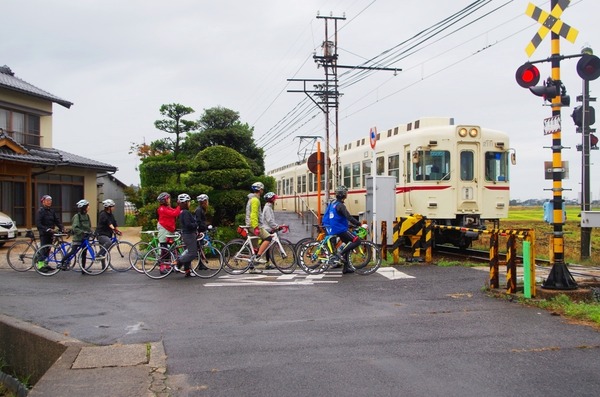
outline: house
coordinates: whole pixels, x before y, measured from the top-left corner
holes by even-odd
[[[47,194],[53,196],[53,206],[65,224],[70,224],[72,217],[76,211],[75,203],[82,198],[86,198],[90,203],[89,214],[96,214],[99,209],[97,176],[117,172],[117,167],[54,148],[52,140],[53,136],[52,121],[53,105],[57,104],[70,109],[72,103],[47,92],[17,77],[8,66],[0,66],[0,211],[8,213],[20,228],[35,228],[35,214],[39,206],[41,196]],[[96,225],[96,216],[91,216],[93,225]]]

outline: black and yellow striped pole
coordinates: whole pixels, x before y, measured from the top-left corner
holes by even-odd
[[[551,98],[552,120],[559,120],[552,125],[559,127],[551,129],[552,137],[552,183],[553,205],[552,268],[546,281],[542,284],[542,288],[553,289],[577,289],[577,284],[569,271],[564,259],[564,238],[563,225],[565,220],[563,216],[563,192],[562,181],[565,170],[562,163],[561,114],[561,107],[566,96],[566,92],[560,80],[560,36],[574,43],[579,32],[559,19],[563,12],[568,6],[571,0],[551,0],[551,12],[549,13],[530,3],[527,8],[526,14],[537,21],[542,25],[526,48],[526,54],[530,57],[549,31],[551,35],[551,77],[546,84],[546,87],[530,87],[538,83],[537,69],[533,70],[528,62],[517,71],[517,82],[524,87],[529,87],[532,92],[537,95],[551,95],[545,99]]]
[[[563,225],[565,220],[563,214],[563,192],[562,181],[564,172],[562,162],[562,149],[561,128],[552,134],[552,160],[553,226],[552,244],[554,257],[551,270],[548,277],[542,285],[542,288],[553,289],[573,289],[577,288],[577,284],[568,269],[564,256],[564,238]],[[552,66],[551,77],[555,82],[560,82],[560,35],[552,30],[551,35]],[[561,95],[557,95],[552,101],[552,116],[560,118],[561,114]],[[551,0],[551,7],[553,10],[563,2],[556,0]],[[565,5],[562,9],[566,8],[567,0]]]

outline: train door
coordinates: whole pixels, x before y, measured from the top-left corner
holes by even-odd
[[[479,212],[478,203],[479,189],[478,180],[480,179],[478,173],[480,168],[476,166],[479,162],[478,155],[478,145],[475,143],[463,143],[460,145],[459,160],[459,173],[457,210],[464,214]]]

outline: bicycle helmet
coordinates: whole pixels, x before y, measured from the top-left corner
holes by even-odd
[[[269,192],[265,194],[264,197],[267,202],[273,202],[279,197],[273,192]]]
[[[51,199],[53,198],[49,195],[44,195],[42,196],[40,201],[42,202],[47,199],[53,200]]]
[[[184,193],[178,196],[177,201],[178,203],[182,203],[191,201],[191,197],[188,194]]]
[[[204,194],[201,194],[197,196],[197,201],[199,202],[208,201],[209,199],[208,195]]]
[[[264,190],[264,184],[261,182],[256,182],[252,184],[251,188],[253,192],[256,192],[260,190]]]
[[[77,208],[82,208],[89,205],[89,202],[87,200],[83,199],[81,200],[79,200],[76,204]]]
[[[115,206],[115,202],[111,199],[107,199],[102,202],[104,208],[110,207],[114,207]]]
[[[346,198],[348,193],[348,189],[345,186],[341,185],[337,187],[335,191],[335,195],[338,200],[342,200]]]
[[[170,194],[166,192],[161,192],[157,198],[160,204],[166,204],[168,199],[170,198]]]

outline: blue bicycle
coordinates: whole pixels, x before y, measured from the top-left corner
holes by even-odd
[[[38,263],[34,263],[34,267],[37,272],[44,276],[51,276],[62,270],[64,271],[73,269],[77,263],[80,269],[83,274],[96,275],[103,273],[106,269],[110,259],[108,251],[99,242],[95,240],[95,234],[90,233],[86,233],[80,245],[76,251],[69,254],[71,244],[62,241],[62,237],[67,234],[54,234],[55,238],[60,238],[59,243],[54,245],[45,245],[39,248],[34,256],[39,261],[44,261],[43,267]]]

